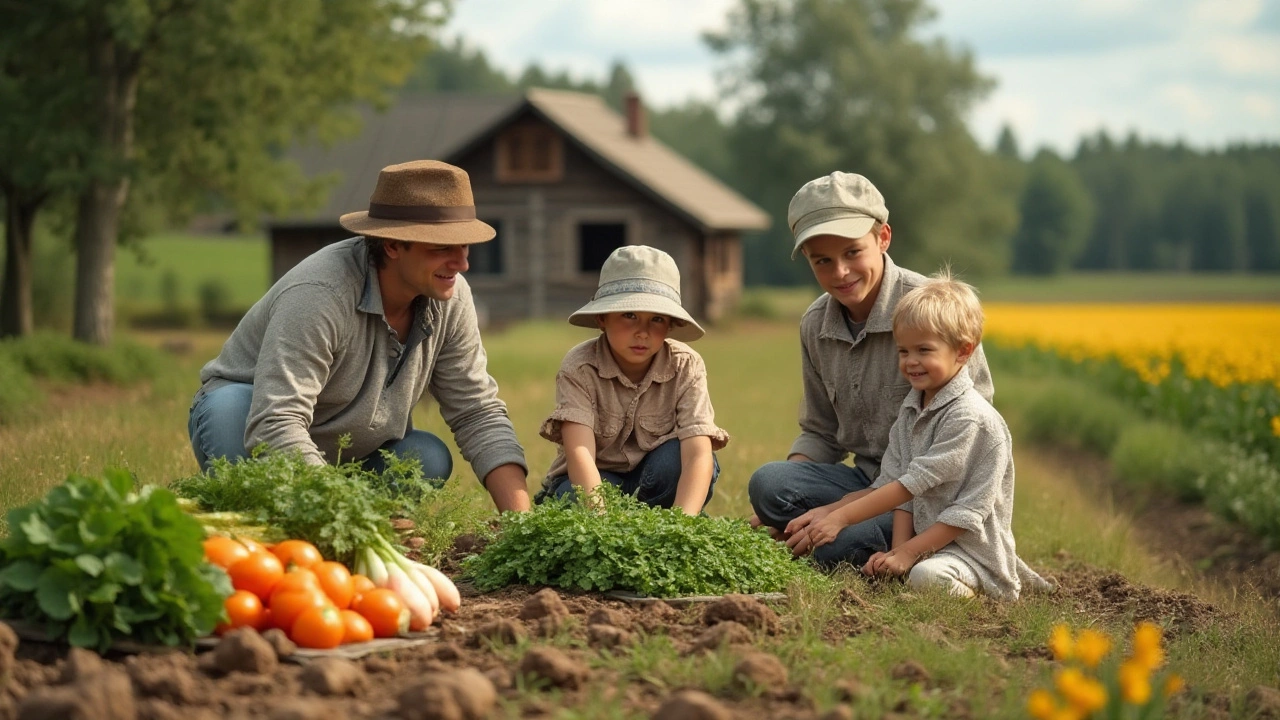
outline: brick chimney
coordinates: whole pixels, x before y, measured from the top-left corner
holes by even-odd
[[[635,90],[629,90],[624,97],[624,105],[627,135],[637,139],[643,139],[647,134],[647,119],[644,108],[639,95]]]

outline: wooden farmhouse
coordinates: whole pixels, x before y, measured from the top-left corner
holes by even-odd
[[[635,94],[628,97],[623,117],[594,95],[535,89],[520,95],[438,95],[404,99],[385,113],[366,112],[360,137],[331,149],[303,148],[293,155],[311,178],[337,172],[339,178],[322,209],[310,215],[273,219],[269,225],[274,279],[321,246],[351,236],[336,223],[341,214],[366,208],[381,167],[416,159],[441,159],[469,172],[479,217],[498,230],[495,241],[471,247],[467,276],[483,318],[498,322],[534,317],[565,317],[593,296],[602,262],[615,248],[632,243],[654,246],[671,254],[681,270],[683,305],[699,320],[716,321],[740,300],[743,274],[741,232],[767,228],[768,214],[648,134],[643,107]]]

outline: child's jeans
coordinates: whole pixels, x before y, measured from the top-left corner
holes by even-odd
[[[634,495],[641,501],[651,506],[669,508],[673,506],[681,473],[681,460],[680,441],[673,438],[648,453],[633,470],[625,473],[601,472],[601,479],[622,489],[624,493]],[[550,484],[536,495],[535,501],[540,503],[548,497],[558,498],[576,491],[567,474],[553,478]],[[711,482],[704,505],[710,502],[720,470],[718,462],[713,453],[713,469]]]
[[[955,555],[944,552],[940,552],[919,562],[912,568],[908,577],[908,584],[913,590],[922,591],[937,588],[946,589],[949,594],[962,597],[973,597],[981,588],[981,581],[972,568],[963,560]]]
[[[232,461],[249,456],[245,446],[246,427],[253,391],[252,384],[232,383],[207,393],[199,392],[193,402],[189,416],[189,435],[195,457],[202,471],[206,471],[212,458],[224,457]],[[380,450],[388,450],[401,457],[416,456],[422,464],[423,476],[427,478],[449,478],[452,474],[452,457],[445,443],[433,434],[419,430],[411,430],[404,438],[387,442],[377,451],[360,460],[364,468],[380,474],[386,468]]]

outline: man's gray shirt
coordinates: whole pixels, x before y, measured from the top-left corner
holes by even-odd
[[[301,262],[281,278],[245,315],[218,355],[201,370],[202,393],[232,383],[251,383],[254,387],[245,440],[246,451],[264,443],[278,451],[298,450],[309,463],[337,462],[339,436],[350,434],[353,446],[343,452],[343,460],[365,457],[387,442],[403,438],[412,427],[411,411],[425,391],[433,396],[463,455],[482,482],[491,470],[509,462],[528,468],[503,402],[498,398],[496,381],[489,375],[470,288],[459,274],[452,298],[444,301],[417,297],[409,336],[402,347],[385,319],[377,273],[361,237],[326,246]]]
[[[902,296],[929,281],[924,276],[896,265],[886,253],[880,291],[859,337],[852,337],[842,304],[825,293],[808,308],[801,321],[803,397],[799,418],[801,432],[788,454],[802,454],[817,462],[837,464],[853,452],[855,465],[873,482],[879,474],[881,460],[887,448],[890,429],[911,386],[898,370],[898,355],[892,332],[892,314]],[[994,391],[985,356],[980,344],[966,365],[978,393],[990,402]]]

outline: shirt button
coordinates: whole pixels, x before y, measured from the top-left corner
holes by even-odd
[[[400,356],[400,350],[397,348],[392,348],[390,352],[391,356],[397,358]]]

